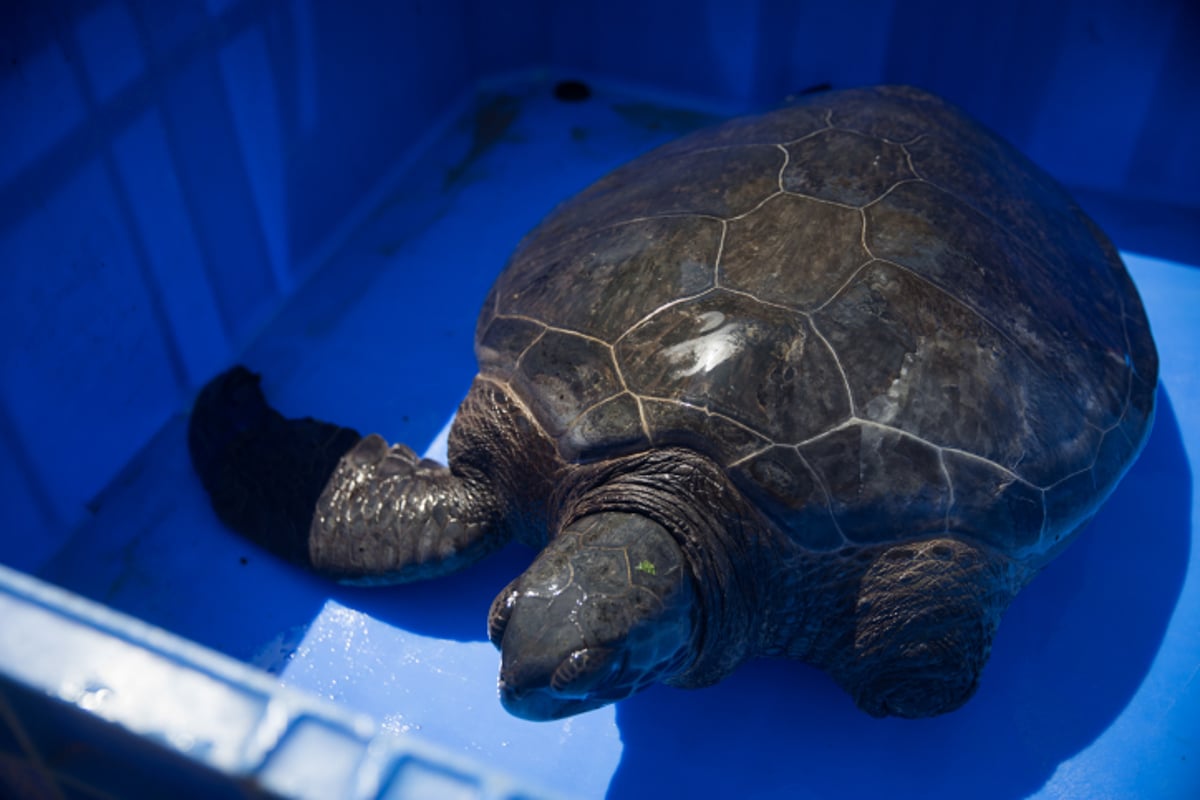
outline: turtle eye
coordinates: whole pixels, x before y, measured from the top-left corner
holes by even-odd
[[[552,675],[550,685],[555,692],[566,693],[569,689],[572,694],[581,694],[592,688],[600,679],[610,672],[612,667],[611,649],[594,647],[577,650],[561,662]]]
[[[487,625],[489,639],[497,649],[501,647],[503,636],[519,593],[516,585],[518,581],[514,580],[500,592],[493,602],[489,611]]]

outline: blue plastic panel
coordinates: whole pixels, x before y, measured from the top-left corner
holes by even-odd
[[[266,675],[161,631],[0,566],[0,711],[0,793],[12,797],[196,797],[392,798],[455,797],[473,800],[551,797],[543,791],[413,738],[378,733],[370,719],[279,686]]]
[[[158,2],[7,2],[0,16],[0,253],[3,308],[0,325],[0,457],[46,500],[39,506],[19,493],[20,517],[38,520],[45,547],[0,546],[3,561],[32,567],[87,515],[90,501],[220,365],[227,364],[378,199],[378,194],[464,92],[470,82],[461,10],[457,4],[392,3],[352,16],[329,4],[300,2],[157,3]]]

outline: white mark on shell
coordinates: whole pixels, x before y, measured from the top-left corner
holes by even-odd
[[[678,379],[710,372],[739,352],[745,344],[745,338],[741,330],[741,325],[735,322],[727,322],[724,313],[717,311],[709,311],[698,316],[700,336],[679,343],[665,349],[663,354],[671,364],[679,366],[674,375]]]

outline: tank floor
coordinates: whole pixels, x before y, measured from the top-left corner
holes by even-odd
[[[496,697],[497,654],[486,639],[485,614],[493,596],[530,561],[531,553],[515,546],[463,574],[426,584],[374,589],[342,588],[278,562],[223,530],[211,512],[186,459],[184,415],[166,426],[95,503],[94,516],[38,576],[279,675],[280,680],[373,715],[385,729],[418,735],[570,796],[933,797],[1189,796],[1200,789],[1200,681],[1200,562],[1192,545],[1200,452],[1200,315],[1200,269],[1132,256],[1128,261],[1150,313],[1162,359],[1159,416],[1147,449],[1087,532],[1016,600],[1002,626],[977,696],[964,709],[942,718],[914,721],[869,719],[819,671],[792,662],[754,662],[717,687],[692,693],[657,686],[619,705],[556,723],[528,723],[506,715]],[[584,103],[557,102],[545,80],[526,79],[493,86],[442,131],[387,197],[243,355],[244,364],[263,373],[267,397],[286,414],[333,420],[431,450],[475,372],[472,339],[477,308],[517,240],[557,203],[632,156],[709,121],[710,115],[619,89],[600,89]]]

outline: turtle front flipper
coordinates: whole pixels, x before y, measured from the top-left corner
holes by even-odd
[[[830,670],[862,709],[875,716],[927,717],[957,709],[973,695],[1002,615],[1015,592],[1007,559],[957,538],[946,537],[898,544],[882,551],[861,579],[854,616],[853,647],[845,661]]]
[[[506,536],[497,532],[497,503],[486,485],[460,477],[437,463],[419,459],[403,444],[389,448],[379,435],[361,436],[354,430],[308,418],[288,420],[268,405],[259,386],[259,376],[237,366],[212,380],[199,395],[189,424],[188,439],[193,465],[219,518],[233,530],[275,554],[343,581],[368,583],[401,582],[442,575],[468,565],[505,542]]]
[[[309,551],[314,569],[347,582],[369,584],[405,582],[450,574],[477,561],[509,541],[507,527],[500,524],[499,504],[484,480],[473,480],[435,462],[419,458],[405,445],[388,446],[380,436],[372,434],[359,441],[340,461],[317,503],[309,537]]]

